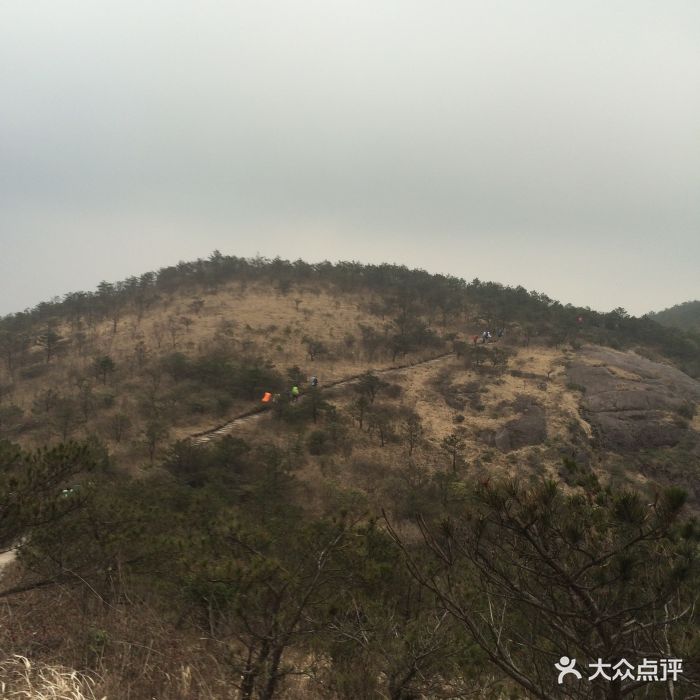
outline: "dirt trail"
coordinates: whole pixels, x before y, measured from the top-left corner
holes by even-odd
[[[195,444],[205,444],[213,440],[229,434],[238,426],[255,421],[270,410],[270,406],[258,406],[235,417],[229,421],[206,431],[199,432],[191,435],[189,439]],[[400,371],[412,367],[438,362],[455,355],[451,351],[430,358],[384,368],[371,370],[377,375]],[[330,382],[321,386],[321,392],[331,388],[350,384],[357,381],[365,372]]]

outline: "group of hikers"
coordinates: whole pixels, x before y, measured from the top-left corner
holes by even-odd
[[[481,343],[484,344],[488,342],[494,342],[498,339],[502,338],[504,332],[504,328],[501,328],[496,331],[496,336],[495,338],[489,329],[484,330],[480,335],[474,335],[472,339],[473,345],[477,345],[479,339],[481,339]]]
[[[490,329],[485,330],[479,335],[474,335],[472,339],[473,344],[476,346],[480,339],[482,344],[491,342],[495,342],[503,336],[504,332],[504,328],[500,328],[495,333],[495,338]],[[261,401],[264,404],[276,403],[280,398],[282,394],[274,394],[266,390],[263,395]],[[298,385],[294,383],[289,390],[289,398],[292,403],[296,403],[300,396],[301,392]],[[312,389],[318,386],[318,377],[314,375],[309,378],[309,385]]]
[[[491,342],[495,342],[503,337],[504,332],[504,328],[499,328],[493,335],[490,329],[484,330],[481,334],[474,335],[472,339],[473,345],[477,345],[480,339],[482,344]],[[263,395],[261,402],[264,404],[276,403],[280,398],[282,394],[274,394],[266,390]],[[299,398],[301,392],[298,385],[294,384],[289,390],[289,399],[294,404]],[[309,378],[309,385],[312,389],[318,386],[318,377],[314,375]]]
[[[281,395],[280,394],[276,394],[266,391],[263,395],[261,402],[264,404],[274,403],[278,401]],[[298,384],[293,385],[289,391],[290,402],[295,403],[298,399],[301,393]],[[309,385],[312,389],[318,386],[318,377],[314,375],[309,378]]]

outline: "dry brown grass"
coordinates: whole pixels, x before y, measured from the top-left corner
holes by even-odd
[[[369,365],[358,344],[358,322],[382,330],[382,321],[364,310],[368,298],[358,295],[332,293],[323,289],[292,288],[288,295],[281,295],[273,288],[260,283],[241,286],[234,282],[212,293],[203,290],[164,296],[139,319],[135,310],[126,312],[119,318],[115,332],[110,318],[80,331],[86,336],[81,349],[77,331],[66,322],[55,329],[66,341],[63,349],[47,365],[43,350],[37,346],[29,351],[29,362],[39,373],[37,377],[23,376],[24,367],[11,378],[4,367],[0,365],[0,383],[13,388],[7,401],[20,407],[33,425],[11,437],[25,446],[31,447],[60,441],[59,430],[32,410],[36,399],[49,388],[61,395],[77,397],[77,379],[89,378],[97,402],[112,394],[112,408],[104,407],[72,431],[71,437],[81,439],[97,433],[107,444],[116,462],[126,464],[144,463],[146,454],[135,438],[143,427],[138,419],[138,395],[147,380],[135,373],[135,348],[140,342],[151,359],[176,351],[192,356],[210,349],[215,338],[238,353],[259,356],[271,361],[282,374],[290,366],[299,365],[306,374],[316,374],[325,383],[362,372]],[[172,425],[170,439],[180,439],[224,421],[221,416],[193,414]],[[125,413],[138,421],[128,442],[117,443],[111,437],[109,424],[115,413]],[[117,364],[117,371],[105,387],[93,374],[94,357],[109,354]],[[311,361],[302,340],[307,335],[324,343],[330,352]],[[234,415],[249,407],[249,402],[235,401],[227,415]],[[205,299],[201,313],[194,313],[189,307],[195,297]],[[385,358],[369,364],[375,367],[387,366],[390,362]],[[170,333],[171,319],[178,321],[175,334]],[[354,344],[345,344],[348,336],[356,338]],[[178,322],[184,317],[190,319],[185,326]],[[169,379],[163,378],[162,387],[167,388]]]
[[[90,676],[64,667],[37,662],[20,655],[14,655],[0,662],[0,691],[2,698],[26,698],[32,700],[99,700],[93,690],[96,684],[95,680]],[[107,696],[100,696],[100,700],[107,700]]]
[[[29,416],[35,397],[47,387],[68,395],[76,392],[75,375],[90,375],[94,358],[102,353],[111,355],[119,367],[112,386],[104,387],[93,377],[95,393],[114,393],[114,407],[101,409],[98,415],[77,428],[71,437],[80,439],[96,432],[106,443],[115,462],[135,473],[148,461],[139,435],[143,427],[136,404],[144,379],[125,370],[134,365],[134,347],[141,341],[152,358],[176,351],[193,356],[211,347],[215,337],[238,352],[258,355],[271,361],[282,374],[290,366],[299,365],[306,374],[316,374],[324,384],[363,372],[366,368],[385,369],[391,364],[386,355],[369,361],[359,346],[359,322],[382,332],[385,321],[365,310],[369,297],[322,288],[293,287],[286,296],[265,283],[247,284],[231,283],[213,292],[202,290],[165,296],[139,319],[134,310],[120,316],[115,333],[110,318],[85,331],[88,336],[83,355],[78,354],[76,336],[66,323],[57,331],[72,342],[64,355],[54,358],[41,377],[17,380],[12,398]],[[417,410],[424,420],[428,439],[437,442],[453,430],[455,413],[434,389],[436,375],[442,366],[426,364],[393,374],[391,379],[404,387],[403,405]],[[192,414],[171,422],[169,440],[181,439],[210,428],[250,408],[250,402],[235,401],[225,416]],[[524,391],[536,391],[528,382],[505,376],[498,386],[490,386],[485,401],[488,410]],[[534,347],[519,352],[515,362],[536,373],[548,370],[555,354]],[[506,417],[493,418],[494,410],[469,414],[463,426],[473,439],[480,431],[497,428]],[[109,422],[117,411],[129,414],[136,424],[128,441],[117,443],[110,437]],[[18,436],[19,441],[30,447],[59,440],[56,431],[40,421],[34,428]],[[324,342],[331,352],[311,362],[302,341],[305,334]],[[460,321],[443,330],[469,338],[479,323],[476,318],[471,325]],[[451,368],[456,382],[466,382],[477,378],[458,361],[452,361]],[[243,434],[261,429],[265,421],[255,420],[235,428]],[[481,450],[475,439],[469,441],[468,459],[477,459]],[[189,318],[187,326],[180,325],[174,336],[170,332],[170,319]],[[205,301],[199,314],[189,307],[195,297]],[[41,364],[41,349],[36,349],[36,362]],[[350,335],[356,342],[345,344]],[[575,407],[571,402],[568,407],[572,413]]]
[[[143,341],[150,358],[176,351],[194,355],[209,348],[216,337],[238,352],[256,354],[271,361],[281,373],[296,364],[307,374],[316,374],[324,384],[359,373],[369,368],[385,369],[391,365],[386,356],[370,362],[360,349],[358,322],[382,331],[384,321],[366,311],[367,298],[357,294],[341,294],[333,290],[293,287],[285,296],[269,285],[231,283],[213,292],[203,290],[165,296],[139,320],[135,312],[125,313],[119,320],[115,334],[109,318],[88,332],[88,348],[82,357],[76,352],[75,341],[66,354],[53,360],[44,376],[17,382],[13,400],[29,412],[37,392],[49,386],[60,392],[75,392],[75,373],[89,374],[95,355],[110,354],[121,369],[113,387],[104,388],[94,379],[96,392],[109,390],[116,395],[115,407],[101,410],[99,416],[77,429],[73,436],[80,439],[95,431],[105,440],[115,462],[135,473],[148,461],[138,435],[143,426],[136,425],[129,440],[117,445],[104,427],[115,412],[124,411],[139,421],[135,400],[143,381],[122,371],[134,363],[134,346]],[[567,352],[534,345],[514,348],[509,367],[541,378],[514,377],[507,372],[494,381],[465,368],[463,361],[456,358],[393,372],[387,378],[403,387],[402,404],[417,411],[423,420],[426,440],[418,455],[429,465],[442,463],[438,443],[458,426],[467,437],[466,462],[474,463],[486,454],[490,470],[512,473],[515,461],[527,461],[532,451],[528,447],[506,456],[483,445],[478,436],[498,430],[514,413],[507,408],[520,395],[532,396],[546,409],[549,441],[565,441],[575,423],[590,437],[590,428],[580,415],[577,395],[568,389],[563,365]],[[438,374],[447,368],[453,384],[483,383],[487,390],[479,396],[485,410],[465,409],[462,424],[454,422],[459,412],[447,405],[437,386]],[[225,416],[192,414],[170,423],[170,440],[181,439],[210,428],[250,408],[250,402],[235,401]],[[234,434],[278,439],[268,417],[257,417],[235,426]],[[301,338],[307,335],[323,341],[332,352],[310,362]],[[20,438],[27,446],[59,439],[45,426],[40,425]],[[476,328],[462,322],[445,329],[468,339]],[[390,444],[382,453],[395,463],[402,458],[402,448]],[[347,389],[332,400],[342,409],[348,405],[353,392]],[[188,326],[179,326],[174,337],[169,331],[169,319],[190,318]],[[205,300],[201,313],[194,313],[189,307],[195,297]],[[71,338],[71,329],[64,325],[58,333]],[[347,335],[355,337],[354,345],[344,343]],[[363,450],[361,439],[356,450]]]
[[[395,407],[414,410],[423,418],[424,438],[409,460],[430,472],[447,469],[450,462],[440,447],[441,439],[458,429],[464,437],[466,445],[463,455],[467,475],[515,476],[529,473],[535,466],[555,476],[561,463],[558,446],[566,442],[574,423],[581,426],[590,437],[590,427],[581,417],[578,403],[579,397],[567,388],[563,364],[566,355],[553,349],[532,346],[515,350],[510,366],[541,377],[537,378],[514,377],[507,372],[499,376],[485,376],[466,368],[463,361],[451,356],[429,363],[382,373],[382,378],[401,387],[400,398],[390,401]],[[348,420],[352,450],[350,454],[339,453],[324,457],[308,457],[296,474],[307,490],[305,504],[322,504],[327,495],[326,490],[333,485],[349,491],[357,490],[371,501],[381,497],[382,482],[403,470],[409,462],[405,443],[398,436],[381,447],[376,436],[370,436],[349,419],[349,405],[356,396],[350,384],[333,390],[328,397]],[[497,430],[519,414],[514,405],[523,396],[531,397],[544,407],[547,415],[548,437],[545,444],[530,446],[504,453],[488,445],[481,437],[483,433]],[[261,414],[231,426],[230,433],[252,441],[262,441],[284,448],[296,439],[295,428],[281,424],[269,414]],[[461,412],[449,406],[439,386],[447,378],[455,385],[479,383],[487,390],[481,396],[484,407],[480,412],[467,405]],[[459,412],[464,417],[461,422],[454,421]]]
[[[0,647],[5,657],[0,664],[0,681],[6,682],[0,698],[24,698],[74,700],[109,700],[157,698],[161,700],[233,700],[236,694],[224,646],[202,639],[197,628],[179,629],[160,609],[141,601],[116,606],[77,588],[60,587],[34,590],[15,597],[0,606]]]
[[[698,432],[700,432],[700,408],[698,408],[695,415],[691,421],[690,424],[693,429]]]

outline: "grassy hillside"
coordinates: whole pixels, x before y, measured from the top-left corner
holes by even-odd
[[[699,338],[679,331],[667,332],[647,319],[631,319],[621,310],[605,315],[561,305],[539,294],[477,282],[470,283],[390,266],[372,267],[353,264],[323,265],[229,258],[215,254],[211,259],[151,273],[116,284],[102,284],[97,292],[70,294],[62,301],[38,306],[0,321],[0,348],[4,362],[0,383],[0,434],[34,445],[75,436],[97,435],[130,460],[139,459],[137,435],[149,442],[149,461],[155,435],[184,436],[250,404],[266,389],[278,390],[288,384],[287,371],[299,366],[306,376],[316,370],[328,381],[371,366],[381,367],[403,358],[457,348],[487,328],[505,330],[504,341],[513,344],[532,342],[558,347],[600,342],[617,348],[638,347],[650,357],[667,358],[695,377],[698,369]]]
[[[0,546],[17,547],[18,563],[1,573],[0,598],[9,600],[0,648],[43,663],[79,669],[96,679],[96,696],[182,698],[558,697],[552,665],[564,651],[577,658],[662,654],[690,658],[699,640],[687,603],[696,587],[697,527],[685,518],[686,501],[697,508],[700,458],[699,384],[681,370],[697,370],[698,337],[616,311],[608,315],[561,305],[539,294],[386,266],[245,260],[214,255],[207,261],[184,264],[39,307],[1,320],[0,439]],[[607,622],[599,623],[575,592],[585,586]],[[660,641],[650,632],[661,614],[675,618]],[[259,401],[266,390],[278,396],[268,409]],[[649,697],[663,697],[662,685],[644,688]],[[303,390],[297,402],[288,393],[294,384]],[[477,339],[488,328],[494,337],[484,344]],[[494,618],[494,601],[509,601]]]

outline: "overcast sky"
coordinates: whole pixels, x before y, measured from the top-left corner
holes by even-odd
[[[221,250],[229,254],[396,263],[536,289],[558,299],[603,310],[621,306],[637,314],[700,297],[700,3],[693,0],[390,0],[221,0],[0,0],[0,315],[61,294]]]

